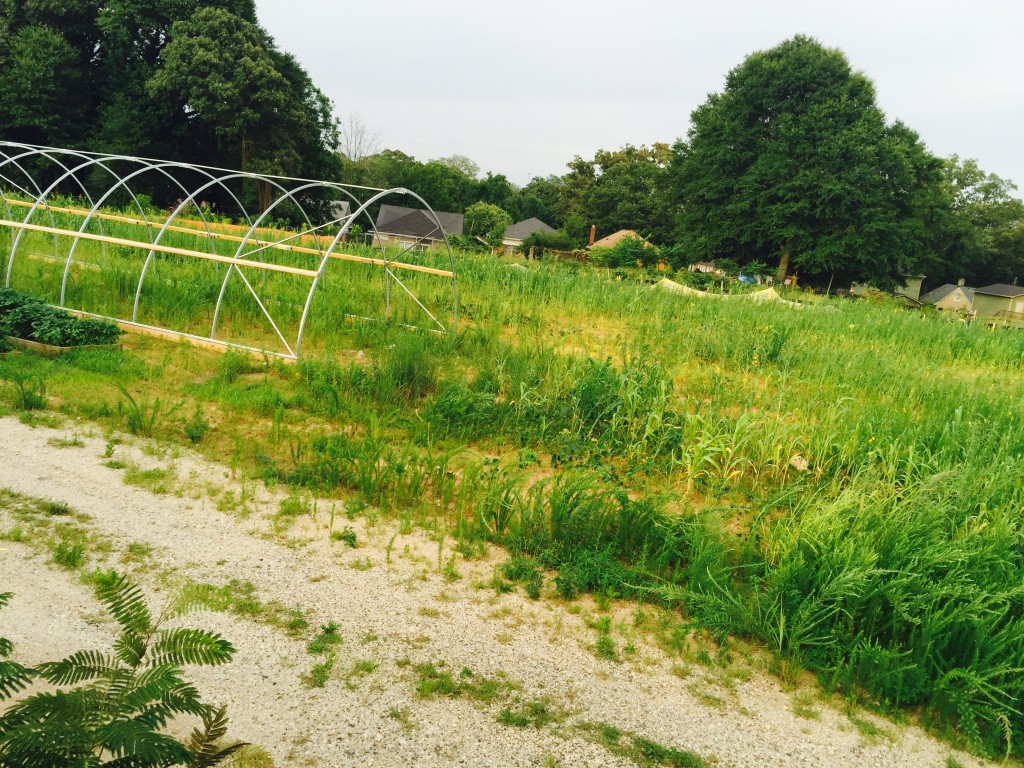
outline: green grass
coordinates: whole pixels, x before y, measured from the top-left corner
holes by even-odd
[[[444,661],[436,664],[428,663],[416,665],[415,670],[417,677],[415,688],[418,695],[425,698],[439,696],[462,697],[485,703],[493,702],[516,688],[514,684],[502,677],[496,678],[489,678],[477,675],[465,666],[457,673],[444,668]]]
[[[455,538],[452,548],[467,557],[498,544],[512,555],[489,586],[500,592],[520,583],[530,598],[541,595],[546,572],[560,598],[641,599],[680,614],[677,624],[750,639],[777,656],[780,668],[810,670],[832,691],[861,692],[881,710],[920,711],[935,728],[980,754],[1023,756],[1024,633],[1018,586],[1024,581],[1024,482],[1024,334],[956,323],[889,304],[798,295],[804,308],[730,300],[706,301],[652,291],[653,275],[540,262],[521,272],[494,258],[458,255],[462,331],[445,337],[341,320],[341,313],[370,314],[380,295],[379,281],[364,269],[341,264],[314,299],[305,358],[293,368],[235,354],[218,357],[177,345],[126,337],[124,350],[84,351],[53,361],[14,351],[0,361],[0,406],[15,411],[41,402],[121,430],[134,415],[140,433],[191,444],[222,460],[245,479],[285,484],[297,498],[331,499],[370,516],[383,515]],[[143,318],[207,333],[212,268],[164,260],[143,293]],[[135,287],[132,255],[83,249],[80,257],[108,266],[74,276],[70,297],[92,311],[123,314]],[[222,326],[241,340],[273,341],[246,291],[232,287],[227,294]],[[266,288],[286,323],[297,322],[303,288],[287,276],[269,276]],[[44,262],[18,260],[14,280],[53,301],[55,286]],[[442,305],[444,291],[424,275],[409,283],[432,307]],[[686,632],[668,629],[665,646],[682,655]],[[415,322],[418,308],[396,304],[395,320]],[[53,247],[41,237],[32,248]]]

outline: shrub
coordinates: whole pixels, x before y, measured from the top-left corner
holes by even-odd
[[[534,256],[539,257],[543,256],[545,250],[568,251],[572,250],[576,245],[573,239],[563,231],[553,232],[535,232],[524,239],[520,247],[524,254],[528,254],[533,247],[534,251]]]
[[[658,250],[638,237],[625,237],[610,248],[600,248],[591,250],[591,258],[598,265],[614,269],[628,267],[649,266],[657,262]]]

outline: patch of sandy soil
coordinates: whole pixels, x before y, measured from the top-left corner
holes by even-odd
[[[300,610],[310,626],[298,634],[268,620],[226,612],[192,613],[183,622],[223,633],[239,650],[231,665],[190,671],[208,702],[228,705],[231,737],[262,746],[280,766],[630,766],[637,755],[609,749],[586,724],[607,724],[623,731],[623,746],[638,737],[698,755],[717,766],[780,766],[945,767],[950,756],[966,767],[987,763],[955,751],[915,727],[894,724],[862,712],[851,715],[809,694],[785,691],[777,680],[738,661],[741,674],[672,657],[632,624],[634,605],[613,606],[612,637],[619,661],[603,660],[595,651],[597,631],[586,623],[598,611],[588,600],[567,603],[549,594],[531,601],[519,590],[505,595],[485,586],[503,555],[495,550],[479,560],[454,559],[460,579],[445,579],[442,566],[452,557],[452,542],[370,514],[348,519],[340,505],[319,502],[316,517],[303,515],[287,530],[273,517],[285,495],[280,490],[239,484],[227,468],[127,437],[116,445],[89,425],[69,422],[57,429],[31,428],[10,417],[0,419],[0,488],[65,503],[78,513],[92,540],[87,567],[118,567],[142,583],[155,607],[167,603],[184,579],[219,585],[250,581],[260,602]],[[82,648],[107,648],[116,628],[75,572],[59,569],[39,533],[35,541],[0,540],[0,590],[16,595],[0,615],[0,635],[15,642],[15,658],[27,664],[56,658]],[[427,662],[442,670],[510,681],[514,686],[489,703],[466,696],[419,696],[416,666]],[[321,625],[336,622],[343,642],[336,646],[334,668],[324,687],[310,687],[302,680],[323,657],[310,655],[306,646]],[[124,464],[174,470],[162,494],[124,483]],[[502,709],[516,710],[543,701],[555,721],[540,726],[516,727],[498,722]],[[330,537],[330,525],[337,532],[350,525],[359,545],[353,549]],[[3,510],[0,531],[9,531],[16,521]],[[794,713],[796,697],[803,696],[805,717]],[[238,500],[244,497],[249,516],[240,516]]]

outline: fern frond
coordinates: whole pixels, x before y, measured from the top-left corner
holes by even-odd
[[[133,719],[118,719],[98,728],[95,734],[97,745],[118,758],[130,758],[133,762],[126,763],[122,761],[122,765],[147,766],[159,766],[189,764],[192,760],[192,754],[185,746],[169,735],[157,732],[147,724]]]
[[[134,668],[139,666],[144,658],[148,649],[146,641],[138,634],[131,630],[125,630],[117,639],[114,644],[114,649],[117,656],[122,662]]]
[[[90,680],[111,672],[118,668],[115,660],[100,651],[79,651],[60,661],[54,662],[44,662],[36,667],[36,671],[46,680],[55,685],[72,685],[86,680]]]
[[[101,584],[97,589],[98,598],[106,607],[124,630],[130,630],[139,635],[147,635],[152,629],[152,619],[141,589],[129,580],[127,576],[122,574],[117,576],[108,583]]]
[[[152,665],[167,664],[209,665],[214,666],[229,662],[235,653],[235,646],[218,634],[196,629],[178,628],[159,632],[151,650],[150,661]]]
[[[175,601],[168,611],[169,616],[180,616],[195,610],[209,610],[219,612],[225,611],[230,607],[231,601],[230,595],[224,587],[219,587],[206,583],[191,583],[182,588]]]
[[[161,727],[166,718],[183,713],[201,717],[206,711],[206,705],[202,704],[199,692],[194,686],[181,678],[181,670],[173,665],[165,665],[147,671],[133,680],[131,685],[118,700],[119,712],[139,719],[144,718],[155,727]]]
[[[194,768],[211,768],[219,763],[248,744],[243,742],[237,742],[226,747],[220,748],[217,743],[227,734],[227,722],[226,707],[223,706],[217,709],[209,708],[203,716],[203,731],[198,728],[194,729],[188,746],[194,755]]]
[[[9,603],[13,596],[13,593],[9,592],[0,593],[0,608],[5,607]]]
[[[15,693],[26,688],[31,681],[32,670],[16,662],[4,660],[0,662],[0,702]]]
[[[91,692],[80,689],[67,693],[61,691],[37,693],[11,706],[0,718],[0,764],[6,766],[79,764],[69,761],[55,759],[50,762],[40,759],[46,756],[66,758],[89,754],[90,713],[95,710],[96,698]]]
[[[185,713],[201,717],[208,709],[207,705],[202,704],[198,691],[190,684],[184,683],[179,686],[165,693],[162,699],[163,705],[169,707],[176,713]]]
[[[33,723],[11,730],[5,730],[3,740],[0,744],[0,752],[5,768],[36,768],[36,766],[82,766],[91,764],[92,756],[88,731],[77,724],[67,723],[54,725]]]
[[[9,656],[13,651],[13,643],[9,640],[5,638],[0,637],[0,658],[5,658]]]

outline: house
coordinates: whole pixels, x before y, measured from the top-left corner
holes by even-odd
[[[341,200],[339,201],[333,201],[330,206],[331,217],[336,221],[347,220],[351,215],[351,202],[347,200]]]
[[[649,245],[644,237],[632,230],[624,229],[611,234],[592,243],[587,247],[591,249],[596,248],[612,248],[624,239],[631,238],[643,241],[645,245]]]
[[[896,289],[894,292],[897,297],[902,297],[910,300],[920,306],[920,298],[921,288],[925,275],[914,275],[906,278],[904,284]]]
[[[446,235],[462,235],[464,218],[462,213],[436,212],[437,221],[425,210],[385,204],[380,207],[375,224],[376,233],[373,244],[417,246],[423,249],[438,246],[445,242]]]
[[[973,310],[974,294],[974,289],[963,285],[945,284],[924,294],[920,298],[921,304],[932,304],[938,309],[944,311],[965,312]]]
[[[1024,316],[1024,287],[997,283],[974,290],[974,295],[973,309],[979,317],[993,317],[1002,313]]]
[[[556,230],[542,221],[534,217],[529,219],[518,222],[507,228],[503,237],[503,245],[507,248],[516,248],[520,247],[525,239],[531,235],[538,232],[546,233],[555,232]]]

